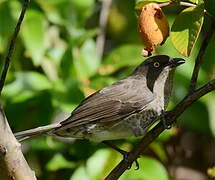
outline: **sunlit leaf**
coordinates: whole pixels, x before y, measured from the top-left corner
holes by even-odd
[[[132,168],[129,170],[125,171],[125,173],[121,176],[120,180],[136,180],[140,179],[153,180],[157,179],[162,180],[169,180],[168,174],[166,169],[165,169],[164,165],[163,165],[158,161],[150,157],[142,157],[138,159],[139,165],[140,165],[140,169],[138,171],[133,168]]]
[[[54,171],[65,168],[74,168],[75,166],[74,162],[69,161],[65,159],[63,155],[59,153],[56,153],[58,154],[54,154],[56,155],[47,163],[46,168],[51,171]]]
[[[91,180],[92,179],[99,179],[100,176],[104,169],[106,165],[106,163],[110,154],[110,151],[106,149],[103,149],[98,151],[89,158],[87,162],[87,170],[89,174]],[[99,164],[99,166],[96,165]]]
[[[81,48],[74,48],[73,51],[73,61],[75,73],[76,73],[78,77],[84,78],[89,77],[93,75],[97,72],[97,68],[98,68],[100,64],[100,60],[96,50],[95,42],[91,39],[87,40],[86,40]]]
[[[53,92],[52,90],[53,98],[53,104],[57,107],[69,113],[70,112],[84,99],[84,95],[82,91],[80,89],[80,83],[75,79],[71,78],[69,79],[68,79],[64,82],[60,80],[55,82],[54,85]]]
[[[85,167],[84,166],[80,166],[79,168],[75,170],[75,171],[72,175],[70,179],[71,180],[91,180],[87,173],[87,171]]]
[[[114,49],[104,60],[103,65],[104,63],[104,70],[106,71],[113,72],[119,68],[127,66],[136,65],[144,60],[144,59],[141,55],[141,51],[143,48],[144,47],[140,45],[130,44],[126,44],[128,45],[123,45],[119,47]],[[103,73],[106,74],[108,73]]]
[[[58,3],[55,7],[55,4],[51,3],[50,2],[50,1],[37,0],[38,4],[39,3],[41,7],[44,11],[50,22],[51,21],[53,23],[62,25],[66,22],[65,21],[62,17],[60,13],[57,9],[57,5],[59,5]]]
[[[208,169],[208,171],[207,171],[209,176],[213,178],[215,178],[215,166],[213,167]]]
[[[36,92],[39,91],[49,89],[53,86],[52,85],[47,78],[43,75],[39,73],[35,72],[19,72],[15,73],[15,79],[13,82],[6,85],[5,86],[3,92],[3,96],[10,98],[19,99],[30,97]]]
[[[173,44],[178,51],[185,56],[189,56],[197,40],[203,23],[204,17],[204,5],[194,7],[190,7],[184,10],[177,16],[173,25],[172,26],[171,30],[171,34],[170,36]]]
[[[22,38],[23,41],[27,50],[28,55],[31,56],[33,61],[34,65],[40,65],[46,49],[45,46],[45,42],[46,24],[45,17],[38,11],[34,10],[31,10],[27,11],[25,19],[23,23],[21,32]]]

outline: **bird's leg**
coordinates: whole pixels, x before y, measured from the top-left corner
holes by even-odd
[[[101,142],[107,146],[111,147],[112,148],[118,152],[123,155],[125,162],[126,160],[129,164],[130,162],[130,165],[128,169],[130,169],[132,165],[132,163],[128,160],[129,152],[123,150],[119,148],[115,145],[107,141],[103,141]],[[139,168],[139,164],[136,158],[135,162],[136,166],[135,170],[138,170]]]
[[[162,122],[165,129],[170,129],[171,127],[171,125],[169,124],[167,124],[165,117],[165,113],[166,113],[163,109],[160,117],[161,122]]]

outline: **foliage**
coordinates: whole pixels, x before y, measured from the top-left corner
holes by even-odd
[[[3,90],[2,98],[5,108],[7,117],[14,132],[48,124],[56,120],[62,120],[88,95],[128,75],[144,58],[139,55],[143,47],[137,31],[136,18],[134,11],[135,0],[115,0],[111,7],[108,22],[104,56],[100,58],[97,53],[96,38],[100,31],[98,22],[101,5],[101,1],[91,0],[31,0],[30,6],[25,17],[16,46],[6,84]],[[100,144],[83,140],[72,140],[69,144],[46,136],[26,142],[23,146],[27,159],[35,170],[39,179],[69,179],[73,180],[80,179],[103,179],[117,163],[122,158],[119,154]],[[181,53],[190,56],[185,65],[179,68],[176,75],[174,93],[169,108],[173,107],[187,92],[195,58],[202,40],[208,30],[210,22],[205,20],[203,26],[204,12],[202,1],[190,0],[190,2],[197,3],[196,7],[183,8],[179,6],[164,7],[163,9],[172,27],[170,37],[165,44],[157,49],[157,54],[165,54],[175,57],[182,57]],[[168,156],[164,146],[174,135],[177,128],[172,128],[161,135],[150,147],[148,151],[140,160],[140,171],[134,171],[134,166],[122,176],[122,180],[133,179],[161,179],[165,180],[170,179],[167,167],[167,160]],[[185,112],[179,121],[179,126],[185,127],[194,130],[207,136],[215,136],[214,94],[212,93],[202,99]],[[0,58],[4,57],[8,42],[22,5],[22,1],[14,0],[6,1],[0,0]],[[209,44],[204,57],[204,64],[200,72],[199,85],[214,77],[215,67],[213,61],[214,36]],[[115,141],[118,146],[127,150],[139,140],[130,138],[128,141]],[[215,10],[212,0],[208,0],[206,6],[212,15]],[[152,1],[137,1],[136,10],[140,9],[144,3]],[[167,0],[155,0],[152,2],[167,2]],[[208,164],[203,168],[209,168]]]

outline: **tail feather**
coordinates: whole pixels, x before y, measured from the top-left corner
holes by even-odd
[[[28,139],[39,136],[47,134],[52,131],[52,130],[61,126],[61,124],[57,123],[58,124],[53,124],[40,127],[39,127],[32,129],[19,132],[14,134],[17,140],[20,142],[25,140]]]

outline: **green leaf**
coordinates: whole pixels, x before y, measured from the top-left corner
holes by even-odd
[[[138,11],[142,10],[142,7],[147,4],[150,3],[154,3],[152,2],[157,3],[168,2],[171,0],[138,0],[136,1],[135,10]]]
[[[165,151],[162,143],[154,141],[150,146],[150,147],[154,152],[160,159],[161,160],[163,161],[161,162],[167,162],[168,158],[167,159],[167,155]]]
[[[87,162],[87,172],[89,173],[90,179],[101,179],[99,178],[104,170],[106,164],[108,160],[108,158],[110,155],[110,151],[106,149],[101,149],[103,150],[99,150],[90,157]],[[96,165],[99,164],[99,166]],[[95,168],[96,167],[98,168]]]
[[[75,170],[75,171],[72,175],[70,179],[71,180],[90,180],[89,176],[88,176],[86,168],[84,166],[80,166],[79,168]]]
[[[10,11],[11,11],[10,9],[9,2],[7,1],[0,3],[0,52],[2,53],[7,46],[8,41],[13,31],[14,25],[14,21]]]
[[[59,2],[56,6],[55,4],[50,2],[50,1],[37,0],[37,2],[43,10],[45,13],[49,21],[55,24],[59,24],[61,25],[65,24],[65,20],[62,17],[60,13],[60,11],[58,11],[57,7],[61,5]]]
[[[215,110],[214,112],[215,104],[214,102],[215,94],[213,93],[209,94],[207,95],[209,96],[204,97],[206,106],[207,106],[209,118],[210,129],[214,137],[215,137]]]
[[[133,168],[132,168],[128,171],[127,171],[122,175],[120,180],[136,180],[140,179],[153,180],[157,179],[162,180],[169,180],[168,174],[167,171],[163,165],[158,161],[150,157],[142,157],[138,159],[139,164],[141,168],[138,171]]]
[[[53,103],[56,107],[60,108],[69,113],[70,112],[84,99],[84,95],[82,91],[80,89],[80,84],[76,79],[72,78],[65,80],[64,82],[60,80],[55,82],[54,85],[53,92],[52,90],[53,98]]]
[[[189,56],[197,40],[203,23],[204,17],[204,8],[203,4],[195,7],[190,7],[182,11],[176,18],[172,26],[171,31],[170,37],[172,42],[175,47],[181,54],[185,56]]]
[[[22,35],[22,39],[26,48],[28,55],[32,57],[33,62],[36,66],[40,65],[46,49],[45,44],[46,23],[44,16],[39,11],[33,10],[28,10],[26,14],[26,16],[22,26],[21,35]]]
[[[36,72],[18,72],[16,73],[15,74],[15,79],[12,83],[5,85],[3,92],[3,96],[4,96],[8,98],[13,98],[13,101],[23,100],[32,96],[33,96],[36,91],[40,91],[44,90],[49,89],[53,86],[52,85],[47,78],[43,75]]]
[[[113,72],[122,67],[136,65],[141,62],[142,62],[144,58],[140,55],[143,48],[144,47],[140,45],[130,44],[126,44],[128,45],[123,45],[113,50],[104,60],[104,66],[108,66],[106,67],[110,68],[110,72]]]
[[[60,169],[69,168],[74,168],[75,166],[76,165],[72,162],[67,160],[62,156],[64,155],[57,153],[59,154],[57,154],[50,160],[46,166],[47,169],[51,171],[56,171]]]
[[[78,77],[83,78],[87,78],[93,75],[97,72],[97,68],[99,67],[100,63],[100,59],[98,55],[96,50],[96,46],[94,40],[90,39],[87,39],[79,50],[76,46],[76,48],[73,48],[73,61],[75,73],[76,73]]]

